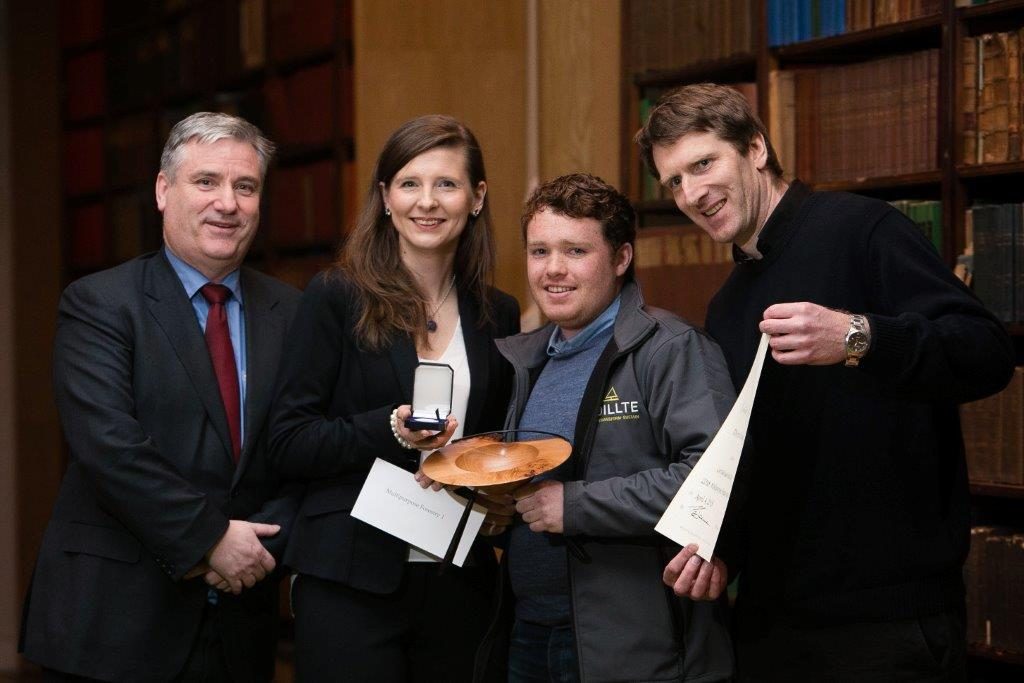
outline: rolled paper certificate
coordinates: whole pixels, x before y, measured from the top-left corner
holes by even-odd
[[[762,334],[753,365],[732,409],[696,465],[687,477],[654,529],[683,547],[693,542],[698,545],[697,555],[710,562],[715,549],[745,440],[751,412],[768,346],[768,335]]]

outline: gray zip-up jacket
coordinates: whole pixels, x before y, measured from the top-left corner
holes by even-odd
[[[733,656],[721,602],[696,602],[677,598],[662,582],[663,568],[679,547],[653,531],[658,519],[717,431],[731,407],[735,395],[724,358],[715,341],[669,312],[645,307],[637,283],[625,283],[613,335],[592,373],[578,413],[573,452],[574,474],[564,487],[564,533],[569,543],[569,569],[574,631],[582,681],[727,681],[733,674]],[[539,330],[497,341],[498,347],[515,369],[515,386],[505,427],[512,429],[518,424],[534,382],[544,364],[552,324]],[[506,620],[512,595],[506,580],[503,593]]]

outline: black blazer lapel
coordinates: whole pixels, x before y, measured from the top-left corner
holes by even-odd
[[[233,486],[238,483],[256,447],[269,409],[281,348],[275,341],[284,338],[279,329],[286,323],[280,317],[277,298],[243,268],[241,272],[242,294],[244,306],[246,357],[245,433],[239,465],[236,469]]]
[[[410,404],[412,400],[415,369],[418,363],[418,357],[413,340],[404,335],[396,335],[388,352],[388,358],[395,372],[404,402]]]
[[[200,329],[191,304],[185,295],[184,288],[162,251],[158,256],[148,262],[144,278],[147,303],[150,311],[165,334],[194,386],[224,447],[224,453],[228,463],[232,461],[232,449],[226,415],[206,343]]]
[[[468,292],[459,291],[459,307],[462,330],[471,377],[470,393],[467,406],[466,424],[463,429],[464,436],[470,436],[475,433],[486,398],[489,381],[489,356],[491,339],[479,326],[479,308],[473,297]]]

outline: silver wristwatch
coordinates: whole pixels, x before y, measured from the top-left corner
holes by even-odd
[[[845,337],[845,344],[846,358],[845,365],[848,367],[856,367],[867,352],[870,346],[871,341],[866,319],[862,315],[856,314],[852,314],[850,322],[850,327]]]

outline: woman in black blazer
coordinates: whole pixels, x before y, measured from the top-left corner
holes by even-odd
[[[515,299],[489,286],[495,257],[482,152],[473,134],[454,118],[427,115],[408,122],[393,133],[380,153],[363,209],[334,267],[315,277],[306,289],[284,349],[271,428],[271,455],[284,476],[305,481],[308,487],[284,559],[298,576],[293,587],[297,674],[300,681],[459,681],[471,678],[473,654],[487,625],[496,564],[493,549],[478,538],[463,568],[451,567],[442,573],[406,543],[352,517],[350,511],[375,457],[415,472],[423,487],[432,483],[418,471],[422,452],[445,444],[462,424],[464,435],[501,428],[511,387],[512,373],[492,340],[519,332],[519,309]],[[456,367],[454,417],[440,435],[405,430],[417,359],[446,361]],[[490,514],[483,530],[500,533],[506,509]]]

